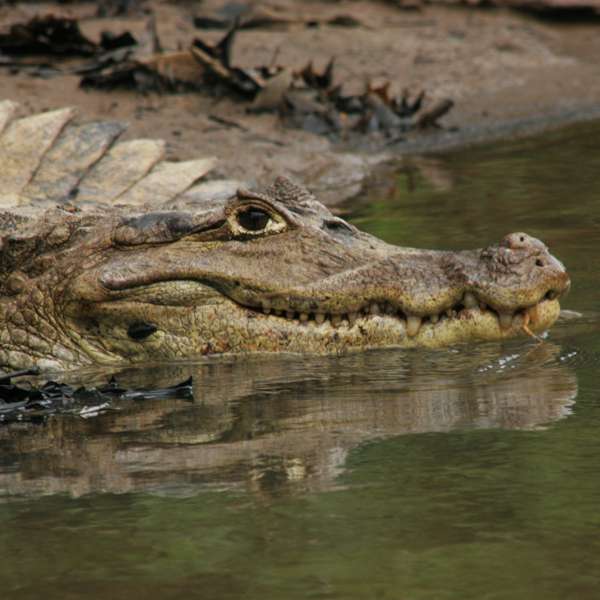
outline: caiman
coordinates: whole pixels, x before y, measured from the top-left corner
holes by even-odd
[[[333,215],[306,190],[281,177],[263,191],[238,190],[236,194],[205,194],[212,183],[195,183],[212,167],[213,159],[183,162],[163,162],[163,144],[149,140],[117,141],[124,127],[113,122],[73,123],[74,110],[64,109],[16,119],[14,103],[0,103],[0,364],[5,368],[36,367],[61,370],[90,365],[185,359],[209,354],[259,352],[336,353],[380,347],[437,347],[475,340],[494,340],[547,330],[559,315],[559,298],[571,285],[564,267],[540,241],[521,232],[508,235],[497,244],[481,249],[455,252],[422,250],[389,245]]]

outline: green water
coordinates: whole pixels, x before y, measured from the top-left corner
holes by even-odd
[[[530,140],[438,156],[412,158],[376,177],[369,195],[348,208],[354,222],[393,243],[434,248],[478,247],[496,241],[510,231],[525,231],[543,239],[570,270],[574,286],[563,306],[584,315],[558,324],[543,345],[528,339],[427,352],[380,351],[339,358],[277,358],[222,359],[195,365],[120,373],[120,380],[133,383],[174,382],[194,373],[196,399],[124,403],[119,411],[88,419],[61,417],[39,426],[15,425],[0,430],[0,598],[130,598],[281,599],[312,598],[420,600],[589,599],[600,597],[600,303],[598,251],[600,244],[600,125],[588,125]]]

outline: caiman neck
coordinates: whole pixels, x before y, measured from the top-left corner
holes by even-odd
[[[81,352],[72,338],[64,331],[56,317],[55,308],[50,292],[45,293],[36,287],[22,289],[19,293],[0,299],[0,323],[4,324],[0,331],[0,364],[16,369],[35,367],[46,370],[55,370],[63,368],[64,364],[84,364],[90,361]]]

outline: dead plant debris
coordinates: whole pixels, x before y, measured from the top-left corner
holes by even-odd
[[[72,56],[93,56],[98,50],[98,45],[85,37],[81,32],[77,20],[50,15],[42,17],[35,17],[26,23],[13,24],[7,34],[0,34],[0,52],[9,55],[49,55]]]
[[[193,400],[193,383],[192,378],[170,387],[150,389],[130,389],[119,384],[113,376],[107,384],[97,387],[76,387],[50,380],[39,385],[29,382],[18,385],[12,380],[23,377],[38,376],[37,369],[29,369],[0,376],[0,425],[17,422],[44,423],[50,416],[63,415],[84,418],[94,417],[104,413],[118,411],[120,403],[127,401],[138,401],[176,399],[188,401]]]
[[[40,55],[46,57],[83,57],[88,60],[74,65],[70,62],[65,66],[44,62],[34,65],[39,76],[53,76],[67,72],[81,75],[80,85],[86,88],[113,89],[118,88],[131,89],[142,93],[161,92],[199,91],[218,97],[229,97],[247,104],[247,113],[276,112],[286,126],[303,129],[319,135],[346,136],[352,133],[381,134],[388,139],[400,139],[400,135],[410,130],[439,127],[438,122],[454,105],[450,99],[429,103],[424,91],[393,93],[391,82],[367,83],[360,94],[346,94],[344,82],[336,80],[334,58],[330,59],[322,70],[316,69],[312,61],[300,69],[275,64],[246,68],[233,64],[232,51],[237,32],[244,26],[240,16],[217,44],[210,44],[198,36],[187,49],[171,52],[162,51],[153,19],[148,20],[149,43],[142,45],[128,31],[117,35],[105,31],[97,43],[83,36],[76,20],[48,16],[35,18],[27,23],[12,26],[8,34],[0,36],[0,66],[31,68],[31,64],[22,64],[12,58],[7,61],[4,56]]]
[[[249,103],[248,112],[277,112],[287,126],[303,129],[318,134],[339,134],[347,132],[371,133],[380,132],[390,137],[415,128],[439,127],[438,122],[454,105],[448,98],[428,106],[424,91],[411,95],[406,89],[398,95],[392,94],[390,81],[377,85],[367,84],[363,93],[353,95],[344,93],[344,85],[335,78],[335,61],[331,58],[322,71],[316,70],[312,61],[298,71],[282,65],[244,68],[232,64],[232,50],[239,24],[237,22],[216,45],[212,45],[199,38],[195,39],[188,51],[161,54],[150,59],[138,60],[101,69],[84,77],[81,85],[106,89],[117,87],[131,87],[141,91],[195,89],[220,97],[228,95]]]

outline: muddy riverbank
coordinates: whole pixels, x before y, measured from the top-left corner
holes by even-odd
[[[394,138],[376,133],[357,135],[322,135],[285,126],[277,113],[248,113],[248,104],[227,95],[217,97],[198,92],[164,94],[119,90],[81,90],[80,75],[74,73],[44,78],[20,69],[0,68],[0,97],[20,102],[23,114],[66,105],[77,106],[82,120],[102,118],[129,121],[128,137],[159,137],[166,140],[169,159],[184,159],[202,156],[218,156],[219,163],[212,177],[239,180],[251,185],[268,181],[278,174],[288,174],[312,187],[330,205],[356,194],[375,164],[405,153],[451,147],[538,130],[570,122],[600,117],[599,21],[549,21],[502,9],[482,9],[436,6],[419,7],[408,10],[380,2],[298,2],[285,0],[256,4],[253,14],[268,14],[261,25],[238,32],[232,60],[241,67],[275,64],[298,70],[311,61],[321,70],[332,56],[336,62],[335,78],[346,94],[359,93],[369,81],[379,85],[389,82],[392,94],[407,90],[414,96],[424,90],[426,107],[446,98],[454,102],[453,109],[439,121],[442,128],[416,129]],[[165,51],[186,48],[196,36],[213,43],[222,38],[224,31],[197,27],[209,18],[220,19],[231,5],[209,0],[205,2],[145,2],[122,16],[98,16],[97,3],[18,3],[0,8],[0,30],[38,15],[52,14],[77,18],[83,33],[91,39],[98,39],[102,31],[130,32],[140,39],[146,35],[149,19],[154,19],[160,41]]]

